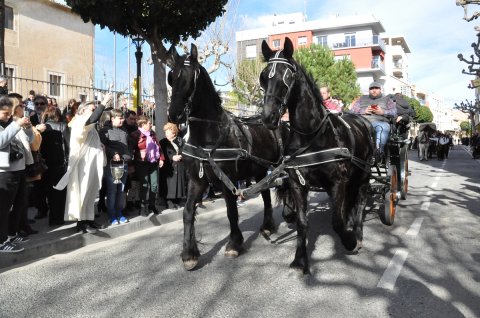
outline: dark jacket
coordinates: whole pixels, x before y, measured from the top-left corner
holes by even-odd
[[[173,141],[178,148],[178,152],[172,144],[167,138],[163,138],[160,142],[161,147],[165,157],[164,165],[160,170],[160,196],[170,199],[174,199],[185,198],[187,194],[186,192],[187,186],[187,180],[185,167],[183,161],[173,161],[173,156],[177,154],[181,154],[181,150],[184,143],[183,139],[179,137],[175,137],[177,138]]]
[[[132,160],[132,152],[129,146],[128,141],[128,135],[126,131],[121,127],[104,126],[99,133],[100,139],[105,148],[107,164],[110,164],[110,162],[114,156],[117,152],[123,160],[127,162]]]
[[[414,110],[410,105],[406,99],[401,95],[393,95],[392,98],[396,103],[397,109],[397,115],[402,117],[402,121],[407,122],[407,123],[411,121],[415,118],[416,115]]]
[[[45,123],[46,129],[42,134],[42,142],[40,150],[42,157],[45,161],[46,165],[50,167],[56,167],[65,166],[68,160],[69,148],[67,140],[69,139],[67,133],[67,124],[63,122],[58,122],[49,120]]]

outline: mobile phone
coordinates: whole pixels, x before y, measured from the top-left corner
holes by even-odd
[[[25,117],[29,118],[30,116],[30,115],[28,110],[24,110],[24,117]]]
[[[378,108],[378,105],[371,105],[371,107],[375,109]]]

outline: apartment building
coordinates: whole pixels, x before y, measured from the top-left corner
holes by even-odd
[[[94,24],[86,23],[77,15],[72,13],[70,8],[61,1],[49,0],[5,0],[5,66],[2,73],[9,77],[9,91],[19,93],[26,97],[29,90],[33,89],[38,93],[46,94],[56,98],[60,105],[72,97],[86,96],[94,78]]]
[[[293,42],[295,49],[309,45],[313,43],[326,46],[335,54],[336,58],[346,58],[352,60],[356,68],[358,80],[362,91],[368,91],[368,85],[373,81],[383,81],[386,74],[385,56],[387,52],[386,47],[380,36],[385,30],[381,22],[372,15],[343,17],[336,16],[327,19],[307,21],[302,13],[296,13],[287,15],[273,16],[267,27],[236,32],[237,54],[237,61],[247,58],[255,58],[261,56],[261,44],[264,39],[273,48],[282,48],[285,37],[289,37]]]
[[[410,97],[414,97],[409,79],[409,71],[408,54],[411,52],[406,40],[403,36],[389,36],[387,37],[382,37],[382,41],[384,42],[386,47],[385,62],[385,67],[384,86],[383,88],[385,93],[400,93]]]

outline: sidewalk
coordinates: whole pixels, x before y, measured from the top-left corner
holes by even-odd
[[[67,222],[67,224],[62,226],[48,226],[48,218],[36,220],[34,224],[31,224],[32,228],[40,232],[29,236],[30,241],[21,245],[26,249],[22,252],[16,253],[2,253],[0,256],[0,270],[27,262],[37,260],[57,254],[67,252],[92,244],[108,240],[149,228],[176,221],[182,220],[183,214],[183,208],[178,209],[169,209],[165,210],[159,215],[151,214],[147,216],[135,216],[133,215],[129,218],[130,222],[124,224],[109,226],[106,214],[102,213],[95,221],[107,227],[92,233],[88,233],[84,234],[76,231],[76,222]],[[205,208],[197,208],[197,214],[201,214],[213,212],[219,210],[226,209],[223,198],[211,200],[205,200],[203,204]],[[29,218],[33,219],[36,213],[36,208],[29,208]]]

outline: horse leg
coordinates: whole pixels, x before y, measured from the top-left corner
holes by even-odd
[[[194,224],[195,220],[196,203],[202,196],[206,188],[206,183],[192,179],[189,180],[188,187],[188,193],[186,203],[183,212],[184,235],[183,248],[181,255],[185,270],[192,270],[198,265],[198,259],[200,256],[195,235],[195,228]]]
[[[237,200],[237,196],[232,193],[225,185],[223,191],[226,203],[227,209],[227,215],[230,225],[230,237],[225,249],[225,256],[230,257],[237,257],[242,249],[243,241],[243,236],[238,225],[238,215]]]
[[[357,240],[357,246],[353,251],[355,252],[362,248],[363,236],[363,214],[365,207],[367,203],[367,191],[369,185],[367,181],[360,186],[357,196],[357,199],[355,203],[354,212],[354,230]]]
[[[357,238],[354,229],[354,220],[352,217],[352,211],[353,203],[357,197],[356,192],[357,190],[347,186],[346,181],[338,181],[332,189],[332,195],[331,195],[333,204],[332,223],[334,229],[341,239],[343,246],[349,251],[356,249],[357,243]]]
[[[263,223],[260,229],[261,232],[268,236],[277,231],[276,225],[273,216],[273,211],[270,190],[268,189],[263,191],[262,190],[261,194],[264,204],[264,216]],[[256,178],[256,181],[258,182],[263,178]]]
[[[308,190],[304,187],[297,184],[293,184],[291,189],[294,201],[295,201],[295,206],[298,207],[297,220],[297,244],[296,248],[295,257],[293,261],[290,265],[290,267],[304,274],[309,273],[309,265],[307,252],[306,247],[306,241],[308,226],[308,222],[306,212],[308,203],[307,198],[308,194]]]

